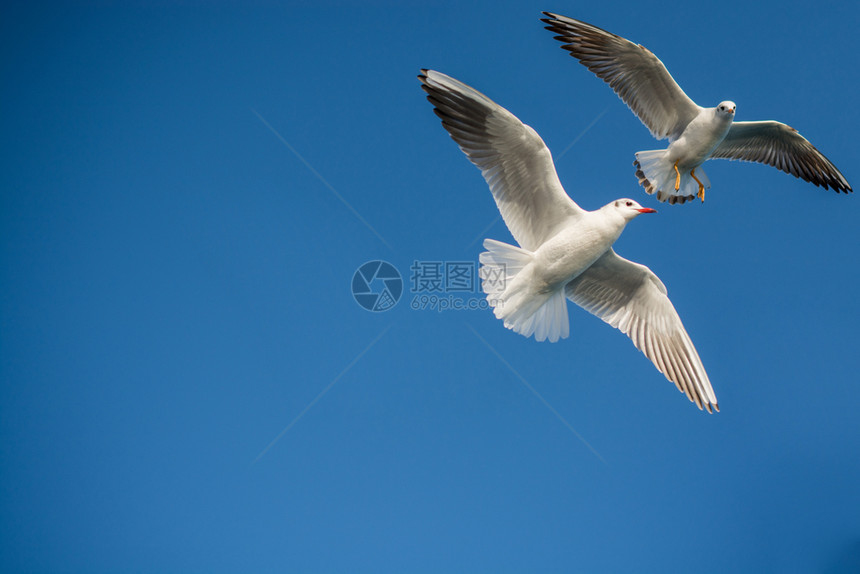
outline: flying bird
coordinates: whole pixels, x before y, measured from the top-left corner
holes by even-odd
[[[702,108],[690,99],[673,79],[662,62],[646,48],[587,23],[545,11],[542,20],[573,57],[607,83],[630,108],[657,139],[669,139],[668,149],[637,152],[634,164],[639,182],[649,194],[657,193],[657,200],[681,204],[697,195],[703,201],[710,182],[701,166],[707,159],[718,158],[764,163],[821,187],[847,192],[853,191],[846,179],[830,161],[792,127],[776,121],[735,122],[736,104],[726,100],[712,108]]]
[[[525,336],[555,342],[570,335],[566,298],[628,335],[636,347],[644,353],[664,375],[702,409],[719,411],[717,400],[704,367],[660,279],[649,268],[618,256],[612,248],[627,224],[641,214],[656,212],[630,199],[618,199],[593,212],[581,209],[566,193],[558,178],[550,151],[535,130],[474,89],[442,73],[423,69],[418,77],[444,128],[485,178],[505,222],[520,247],[489,239],[484,240],[486,251],[480,255],[482,286],[496,317],[503,320],[506,327]]]

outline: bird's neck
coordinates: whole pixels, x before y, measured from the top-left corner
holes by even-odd
[[[594,214],[600,214],[600,218],[604,221],[608,232],[616,236],[620,236],[629,221],[615,208],[613,204],[608,204]]]

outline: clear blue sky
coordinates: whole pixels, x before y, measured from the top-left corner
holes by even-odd
[[[699,105],[733,99],[739,120],[778,119],[798,129],[838,166],[855,187],[860,185],[856,137],[860,8],[847,2],[662,3],[487,2],[471,5],[450,1],[415,8],[395,2],[313,4],[168,2],[6,3],[0,11],[0,285],[0,569],[4,572],[815,572],[856,572],[860,566],[860,356],[857,346],[859,197],[834,194],[765,166],[715,161],[706,166],[713,186],[704,205],[667,206],[644,194],[633,175],[633,152],[661,146],[606,86],[563,52],[538,20],[543,9],[582,19],[648,46]],[[650,266],[663,280],[707,368],[723,412],[710,416],[697,410],[618,332],[571,305],[571,338],[552,345],[508,332],[487,310],[412,310],[412,262],[475,262],[483,236],[511,242],[482,178],[441,128],[415,78],[421,67],[435,68],[478,88],[538,131],[556,156],[560,179],[577,203],[592,210],[618,197],[632,197],[660,213],[634,221],[615,247],[621,255]],[[375,258],[388,261],[403,274],[404,293],[396,307],[378,314],[362,309],[349,291],[355,269]]]

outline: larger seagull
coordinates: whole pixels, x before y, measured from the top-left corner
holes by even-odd
[[[570,335],[565,297],[628,335],[636,347],[642,351],[664,375],[702,409],[719,411],[717,401],[704,367],[660,279],[646,267],[618,256],[611,247],[629,222],[641,214],[655,212],[629,199],[618,199],[593,212],[583,210],[566,194],[558,179],[549,149],[533,129],[474,89],[442,73],[422,69],[421,85],[443,126],[471,161],[482,171],[505,222],[520,247],[488,239],[483,244],[488,251],[480,254],[482,285],[495,314],[510,329],[525,336],[553,342]]]
[[[669,138],[669,149],[637,152],[635,164],[639,181],[649,194],[657,193],[658,200],[683,203],[697,195],[703,201],[710,182],[701,165],[710,158],[734,159],[768,164],[818,186],[846,192],[853,190],[837,168],[806,139],[788,125],[775,121],[733,122],[737,106],[732,101],[723,101],[715,108],[702,108],[690,99],[677,84],[659,59],[646,48],[587,23],[544,11],[547,18],[541,19],[572,56],[612,87],[657,139]]]

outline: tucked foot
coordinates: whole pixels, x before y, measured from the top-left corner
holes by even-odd
[[[702,202],[704,202],[705,194],[705,188],[701,181],[696,177],[695,172],[695,167],[690,173],[693,178],[698,184],[698,193],[697,195]]]
[[[681,177],[678,168],[678,161],[677,159],[673,166],[676,173],[675,191],[679,191]]]

